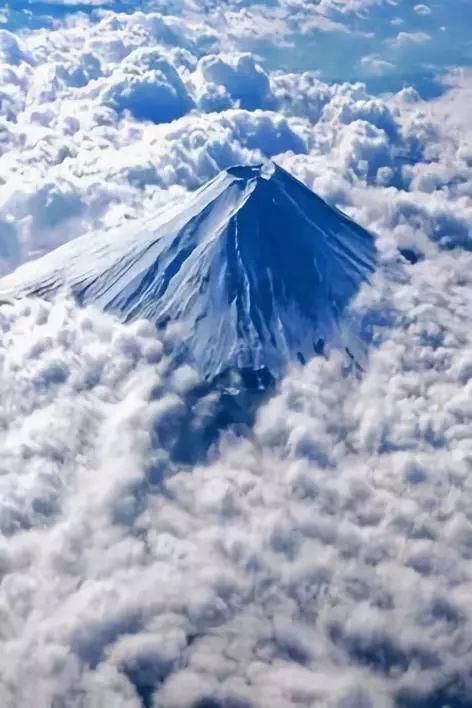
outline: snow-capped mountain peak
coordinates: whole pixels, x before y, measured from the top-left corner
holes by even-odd
[[[169,208],[136,225],[105,234],[89,234],[71,242],[40,259],[27,264],[0,280],[0,301],[30,294],[49,297],[61,289],[70,290],[81,304],[94,304],[126,321],[148,317],[160,328],[172,322],[181,323],[186,340],[181,346],[208,380],[230,369],[268,370],[274,377],[280,375],[292,359],[304,361],[327,348],[340,347],[354,352],[356,336],[346,317],[347,306],[363,282],[367,281],[375,266],[375,251],[372,235],[326,203],[280,167],[271,163],[255,166],[235,166],[223,172],[179,205]]]

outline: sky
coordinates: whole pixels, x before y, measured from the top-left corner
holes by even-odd
[[[361,291],[351,307],[370,326],[372,340],[363,374],[355,377],[336,353],[292,367],[260,408],[249,430],[224,432],[204,457],[184,464],[177,453],[184,428],[203,441],[212,399],[197,407],[192,392],[199,375],[190,364],[171,366],[176,333],[157,333],[146,320],[125,325],[91,307],[82,309],[62,295],[53,301],[27,300],[0,306],[0,545],[0,704],[5,708],[36,706],[153,708],[385,708],[464,708],[472,705],[472,404],[472,133],[471,6],[466,0],[417,2],[402,0],[274,0],[270,2],[163,0],[82,3],[11,0],[0,7],[0,271],[2,275],[76,237],[136,223],[191,192],[228,166],[271,158],[375,235],[379,266],[370,286]]]

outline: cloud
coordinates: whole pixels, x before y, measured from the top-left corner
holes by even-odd
[[[363,70],[365,70],[368,74],[373,75],[380,76],[389,71],[395,68],[395,65],[388,61],[377,55],[367,55],[361,58],[360,64]]]
[[[333,177],[330,193],[338,198],[344,193],[343,180],[379,181],[388,186],[405,180],[398,161],[404,151],[414,152],[419,160],[423,150],[439,144],[432,137],[431,121],[417,109],[415,134],[402,138],[402,124],[408,124],[410,111],[397,101],[393,110],[388,100],[371,97],[361,85],[329,85],[311,72],[296,73],[268,72],[248,52],[219,52],[215,33],[201,24],[155,13],[107,16],[94,23],[82,18],[52,32],[40,32],[21,49],[27,59],[4,65],[4,115],[0,146],[4,154],[0,166],[3,231],[9,234],[2,252],[2,271],[90,229],[110,228],[160,205],[166,198],[166,189],[194,188],[229,164],[287,153],[311,154],[307,163]],[[370,71],[388,68],[374,56],[369,58]],[[450,176],[455,167],[446,168]]]
[[[362,14],[368,11],[372,7],[388,4],[388,0],[322,0],[319,4],[320,10],[327,13],[338,12],[344,14]]]
[[[419,31],[415,32],[405,32],[401,31],[403,32],[399,32],[395,38],[387,40],[387,42],[391,47],[396,48],[402,48],[414,45],[422,44],[431,40],[431,37],[428,33]]]
[[[15,35],[5,30],[1,29],[0,32],[0,57],[1,63],[9,65],[17,66],[22,63],[31,61],[27,53]]]
[[[423,4],[418,4],[414,6],[414,11],[419,15],[426,16],[431,14],[432,12],[431,8],[427,5]]]
[[[0,306],[0,602],[4,650],[0,662],[0,703],[7,708],[25,705],[189,706],[193,705],[288,706],[318,704],[340,708],[468,702],[470,688],[470,455],[472,178],[468,72],[449,75],[443,96],[426,102],[413,87],[391,95],[373,96],[362,83],[328,84],[316,72],[275,69],[244,44],[249,35],[267,43],[273,27],[289,28],[282,14],[292,6],[296,23],[313,16],[312,5],[299,2],[270,10],[219,4],[206,16],[192,3],[158,3],[158,11],[71,16],[66,23],[20,35],[0,33],[0,268],[3,272],[86,231],[113,228],[142,218],[232,164],[272,157],[376,234],[381,266],[372,290],[362,293],[354,308],[372,342],[366,372],[356,380],[337,358],[319,358],[291,372],[261,408],[251,430],[226,431],[207,457],[197,463],[182,453],[204,448],[216,400],[210,395],[196,405],[191,393],[196,374],[189,367],[171,368],[172,337],[160,339],[146,322],[126,327],[95,311],[79,309],[67,301]],[[365,2],[323,2],[315,10],[338,23],[375,7]],[[362,60],[363,71],[388,70],[384,56],[373,52]],[[428,40],[423,33],[404,31],[393,41],[400,46]]]
[[[32,5],[36,3],[48,4],[53,5],[57,5],[72,6],[77,4],[77,0],[29,0]],[[113,4],[115,0],[80,0],[80,4],[84,6],[88,5],[92,7],[96,6],[97,7],[109,5]]]
[[[462,696],[470,667],[465,638],[471,618],[467,565],[471,532],[467,514],[468,389],[471,375],[466,296],[470,289],[469,257],[454,272],[450,253],[439,254],[393,280],[379,273],[372,301],[367,291],[356,306],[372,324],[384,320],[362,381],[350,378],[340,359],[317,359],[285,378],[278,393],[261,409],[251,437],[223,439],[209,462],[188,468],[173,462],[172,431],[200,413],[186,409],[185,392],[190,372],[170,374],[165,347],[145,322],[127,328],[96,312],[79,310],[67,303],[28,303],[2,309],[2,512],[4,581],[0,589],[5,608],[4,639],[8,662],[0,662],[4,705],[28,702],[33,694],[45,703],[79,694],[83,702],[104,701],[134,707],[145,694],[164,706],[189,705],[197,699],[265,706],[270,700],[296,706],[299,696],[336,705],[393,705],[395,700],[434,700],[434,695]]]
[[[263,107],[273,107],[269,77],[265,71],[256,63],[250,54],[234,55],[229,56],[219,55],[207,55],[199,61],[196,80],[200,90],[199,104],[205,110],[220,109],[236,104],[245,109],[251,110]]]
[[[139,120],[150,120],[156,123],[165,122],[170,122],[186,114],[193,107],[193,102],[186,89],[175,67],[166,60],[160,52],[140,48],[132,51],[107,80],[100,97],[101,102],[105,105],[110,105],[119,112],[129,110],[133,116]]]

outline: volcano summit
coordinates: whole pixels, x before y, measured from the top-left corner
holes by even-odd
[[[290,361],[297,358],[302,362],[329,348],[338,347],[356,354],[356,333],[345,309],[364,281],[368,281],[375,267],[375,250],[372,235],[330,206],[281,168],[270,163],[262,166],[236,166],[223,172],[179,205],[170,207],[135,225],[114,232],[84,235],[36,261],[27,264],[0,280],[0,301],[28,295],[50,297],[61,290],[71,292],[80,304],[94,304],[126,321],[147,317],[160,329],[171,323],[180,323],[185,341],[180,345],[208,381],[230,369],[268,371],[274,378],[281,375]]]

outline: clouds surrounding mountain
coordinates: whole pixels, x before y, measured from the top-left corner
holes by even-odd
[[[188,409],[184,394],[196,379],[189,369],[167,374],[166,349],[146,322],[125,327],[92,311],[81,311],[64,302],[52,306],[33,302],[2,310],[2,544],[4,640],[8,661],[0,664],[3,705],[60,701],[85,706],[97,701],[129,706],[156,692],[156,705],[195,705],[211,698],[216,704],[275,705],[394,705],[431,704],[440,695],[466,703],[469,687],[470,578],[469,459],[471,348],[467,317],[470,310],[470,258],[465,255],[459,268],[452,253],[442,253],[434,263],[417,263],[414,286],[405,272],[395,284],[378,276],[374,303],[359,303],[384,324],[362,381],[343,372],[342,360],[318,358],[288,375],[276,396],[261,409],[251,438],[224,437],[211,462],[189,469],[172,462],[172,435],[187,416],[203,421],[205,411]]]
[[[366,347],[359,325],[348,313],[350,304],[361,288],[369,285],[377,260],[373,235],[330,206],[283,169],[269,161],[257,166],[238,165],[223,171],[188,198],[108,234],[89,233],[21,267],[0,280],[0,301],[7,302],[30,295],[51,299],[64,291],[82,305],[95,305],[126,323],[145,317],[160,330],[178,325],[182,340],[178,355],[193,363],[205,381],[212,381],[233,371],[262,372],[272,380],[282,377],[292,360],[308,361],[315,353],[328,355],[333,349],[342,350],[361,367]]]
[[[186,420],[196,440],[215,405],[211,396],[196,404],[189,394],[197,379],[191,367],[169,368],[178,331],[160,340],[147,322],[124,325],[92,309],[82,310],[67,302],[27,302],[0,308],[0,599],[3,651],[0,660],[1,706],[268,706],[403,707],[470,704],[472,518],[470,513],[472,332],[471,308],[472,139],[469,116],[471,82],[463,36],[469,4],[346,1],[264,3],[176,0],[142,2],[24,2],[0,11],[0,273],[89,231],[130,223],[196,188],[233,163],[258,162],[269,156],[378,236],[379,266],[372,289],[354,304],[372,330],[373,346],[362,378],[351,377],[336,356],[293,368],[245,434],[226,433],[205,462],[184,466],[175,458],[176,434]],[[426,92],[422,62],[433,68],[435,93]],[[415,43],[421,32],[433,39]]]

